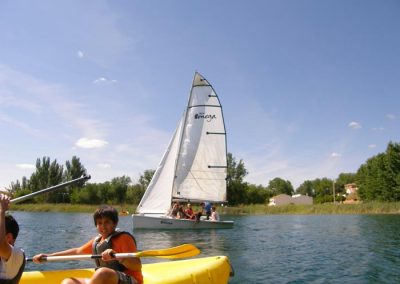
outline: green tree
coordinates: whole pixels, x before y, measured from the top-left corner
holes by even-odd
[[[244,203],[246,195],[247,184],[243,182],[244,178],[248,173],[242,160],[236,161],[236,160],[231,153],[227,153],[227,194],[229,203],[233,205]]]
[[[270,193],[274,196],[274,195],[283,194],[292,195],[294,192],[293,186],[292,186],[291,182],[287,180],[283,180],[282,178],[277,177],[270,181],[269,180],[269,184],[267,188]]]
[[[134,185],[128,187],[126,197],[127,203],[131,204],[138,205],[143,195],[144,195],[145,189],[143,186],[143,185],[138,184],[134,184]]]
[[[247,184],[239,182],[240,181],[231,181],[227,189],[228,193],[228,199],[230,204],[232,205],[245,204],[246,202],[246,194]]]
[[[314,180],[313,183],[313,189],[315,193],[314,203],[318,203],[333,202],[333,180],[332,180],[325,177],[323,178],[319,178]]]
[[[315,193],[313,187],[313,182],[309,180],[305,180],[296,190],[296,193],[308,196],[310,196],[314,197],[315,195]]]
[[[63,174],[63,181],[68,181],[76,179],[82,176],[87,175],[86,169],[85,168],[78,157],[73,156],[70,162],[68,159],[65,163],[65,170]],[[82,203],[82,201],[78,202],[79,196],[81,196],[81,199],[86,199],[82,196],[86,194],[84,191],[81,195],[78,191],[84,187],[86,181],[80,181],[80,182],[68,187],[68,188],[57,190],[57,194],[62,196],[62,202],[67,203],[72,202],[71,197],[73,191],[74,193],[74,199],[73,203]]]
[[[338,177],[335,182],[335,190],[336,194],[344,194],[345,192],[345,186],[346,184],[355,183],[356,181],[356,174],[354,173],[340,173]]]
[[[386,150],[385,161],[384,160],[385,165],[386,175],[388,183],[387,194],[387,200],[392,201],[400,201],[400,144],[391,142],[388,145]]]
[[[362,200],[400,201],[400,144],[390,142],[388,145],[385,153],[381,153],[369,159],[363,164],[360,167],[357,172],[356,177],[357,183],[359,188],[358,193]]]
[[[13,197],[15,198],[26,195],[32,193],[32,192],[29,188],[29,179],[27,179],[24,175],[21,182],[21,184],[19,180],[16,180],[16,182],[11,182],[10,188],[9,190]],[[24,202],[28,202],[30,201],[26,201]]]
[[[114,196],[113,200],[118,204],[124,204],[126,199],[126,194],[128,187],[131,182],[131,181],[130,177],[126,176],[122,176],[122,177],[113,178],[111,182],[112,191]]]
[[[147,170],[145,170],[143,174],[139,176],[139,183],[142,187],[143,189],[147,189],[147,188],[151,181],[154,175],[155,171],[156,170],[149,169]]]
[[[29,183],[30,191],[33,192],[52,186],[56,185],[62,182],[63,170],[63,166],[59,165],[55,159],[52,163],[49,157],[44,157],[41,159],[37,158],[36,165],[36,171],[31,175]],[[57,196],[57,193],[47,193],[49,194],[42,195],[35,198],[38,202],[54,202],[58,201],[59,196]]]
[[[246,169],[243,161],[241,158],[238,163],[231,153],[227,153],[227,186],[229,187],[232,182],[237,182],[242,183],[244,179],[244,178],[248,173],[247,169]]]
[[[99,187],[97,184],[91,183],[87,183],[83,189],[76,188],[72,189],[70,193],[70,202],[73,204],[98,204],[102,203],[99,194]]]
[[[266,200],[268,200],[270,196],[266,188],[261,185],[255,186],[257,185],[249,184],[247,185],[246,196],[246,203],[249,204],[262,204],[266,203]]]
[[[66,181],[76,179],[81,177],[82,176],[87,175],[87,172],[85,168],[78,157],[74,156],[73,156],[70,162],[68,159],[65,164],[64,180]],[[85,182],[86,181],[82,181],[79,185],[79,186],[83,186]]]

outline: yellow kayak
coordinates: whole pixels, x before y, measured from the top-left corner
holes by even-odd
[[[142,269],[145,284],[195,284],[210,283],[221,284],[228,283],[229,278],[232,273],[231,266],[226,256],[216,256],[212,257],[198,258],[186,260],[164,262],[148,264],[143,264]],[[34,271],[24,272],[19,284],[53,284],[60,283],[63,279],[68,277],[89,278],[93,273],[95,269],[78,269],[74,270],[44,271]]]

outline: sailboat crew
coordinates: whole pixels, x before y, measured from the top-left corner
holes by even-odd
[[[20,249],[14,246],[17,237],[19,232],[19,226],[16,220],[10,215],[6,215],[6,211],[9,209],[10,198],[4,194],[0,194],[0,264],[0,283],[5,284],[18,284],[21,277],[24,269],[25,263],[25,259],[24,252]]]

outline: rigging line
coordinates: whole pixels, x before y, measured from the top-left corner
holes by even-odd
[[[205,192],[205,191],[198,182],[197,178],[193,175],[192,171],[191,170],[189,171],[190,175],[194,178],[193,179],[201,190],[204,192]]]

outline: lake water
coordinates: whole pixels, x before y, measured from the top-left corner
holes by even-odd
[[[223,216],[223,218],[235,221],[234,229],[228,230],[174,231],[142,231],[134,232],[140,250],[163,248],[189,243],[196,245],[202,252],[199,256],[227,255],[236,273],[229,283],[400,283],[400,215],[264,215],[262,216]],[[28,257],[41,252],[52,252],[82,245],[96,234],[91,214],[73,213],[47,213],[13,212],[21,227],[20,235],[16,244],[24,249]],[[38,264],[28,263],[26,270],[43,270],[88,267],[93,264],[89,261],[70,261],[70,262]],[[121,216],[119,226],[122,230],[132,231],[131,216]],[[151,258],[143,258],[144,264],[160,260]]]

